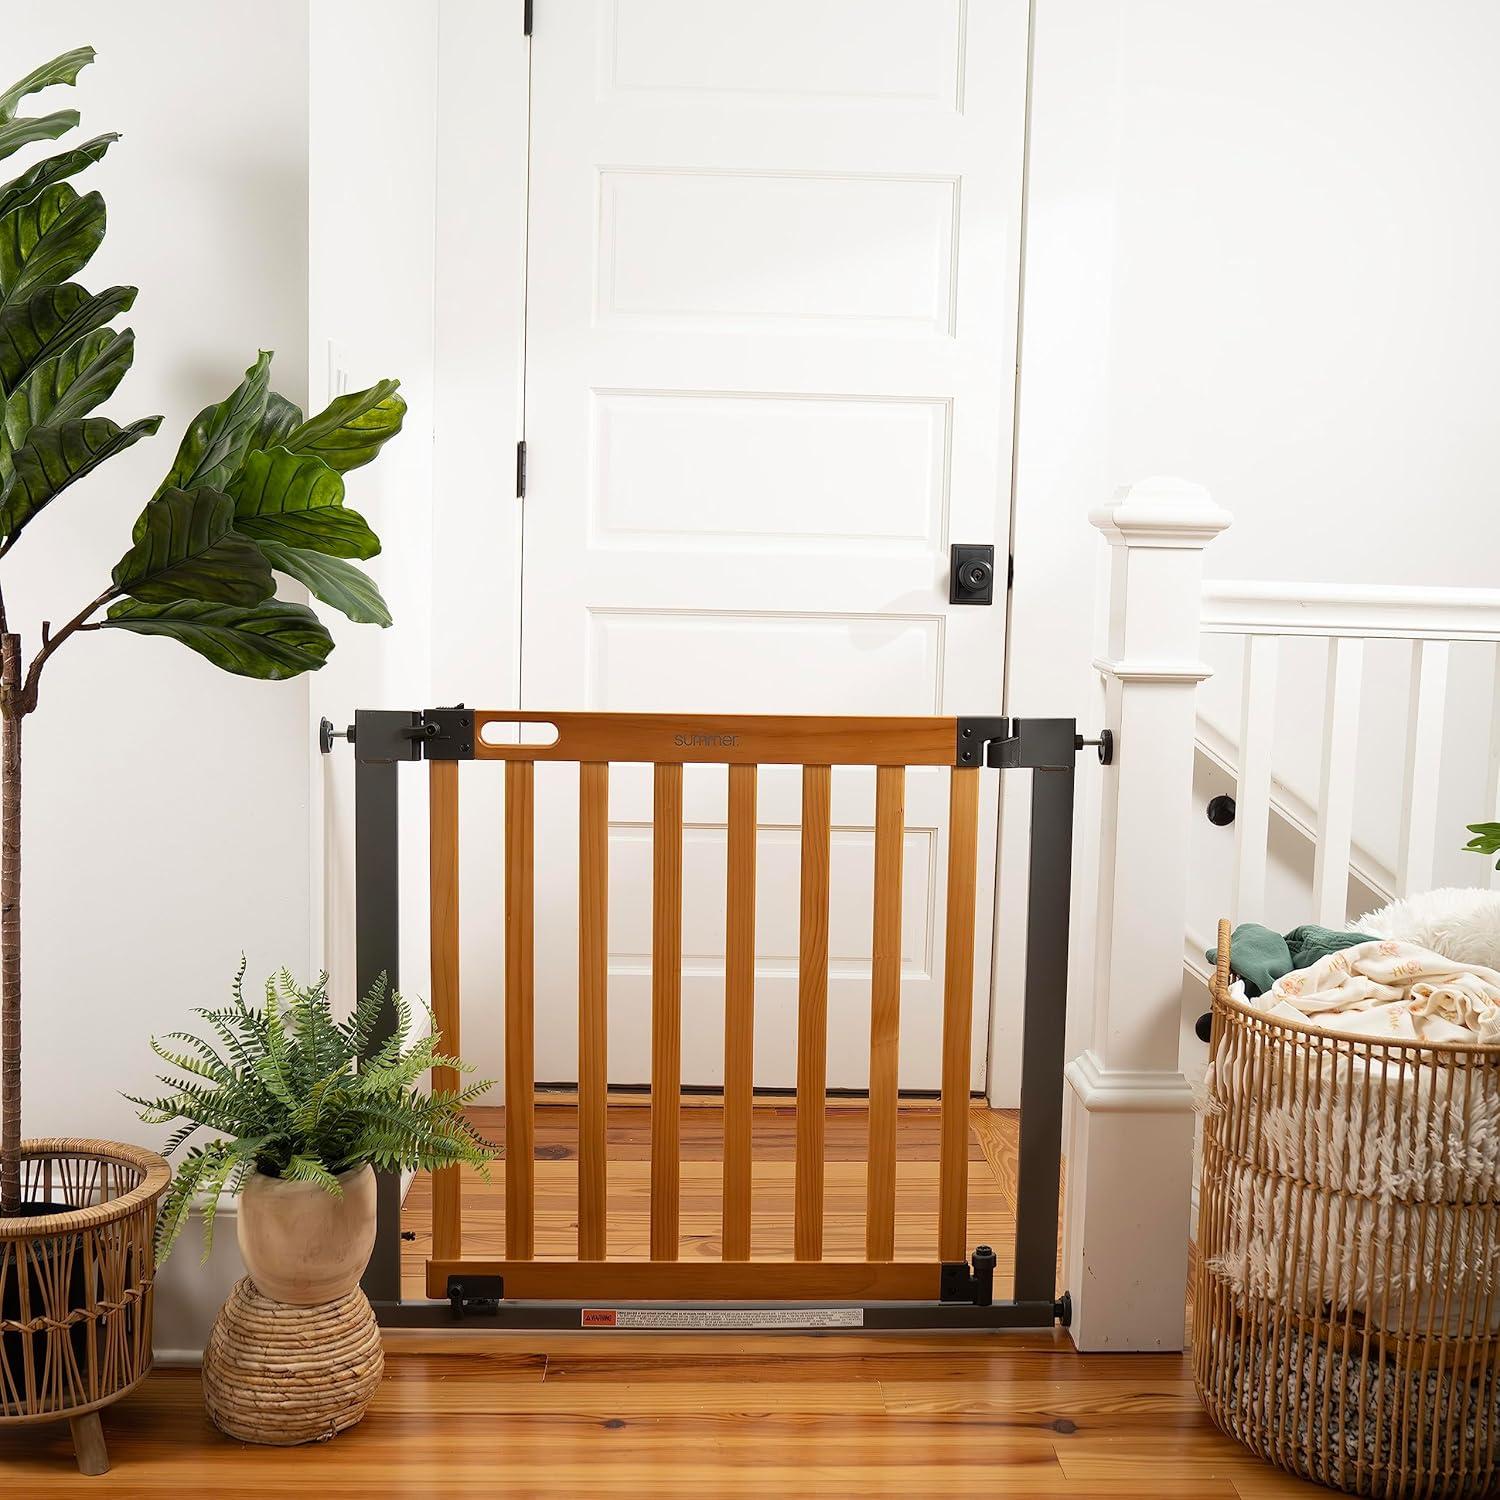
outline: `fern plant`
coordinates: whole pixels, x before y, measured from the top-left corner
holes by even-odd
[[[178,1167],[158,1220],[158,1255],[164,1260],[187,1220],[196,1196],[202,1195],[205,1260],[211,1250],[216,1206],[221,1191],[236,1191],[251,1173],[315,1183],[340,1196],[339,1175],[366,1163],[385,1172],[470,1164],[487,1176],[486,1163],[500,1153],[465,1120],[463,1110],[491,1085],[487,1080],[454,1090],[419,1091],[417,1081],[432,1067],[470,1073],[470,1066],[439,1051],[440,1037],[432,1032],[411,1041],[413,1011],[399,994],[391,994],[397,1022],[388,1040],[363,1062],[389,991],[383,975],[344,1022],[334,1019],[326,974],[304,989],[284,969],[265,984],[263,1006],[246,1001],[242,963],[227,1007],[194,1011],[214,1033],[218,1046],[186,1031],[151,1040],[152,1050],[177,1073],[157,1075],[170,1091],[155,1100],[126,1095],[149,1124],[181,1123],[164,1148],[169,1156],[203,1128],[224,1138],[190,1148]]]

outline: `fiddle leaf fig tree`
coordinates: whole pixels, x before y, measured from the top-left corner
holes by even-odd
[[[374,459],[401,427],[406,406],[393,379],[338,398],[311,418],[271,387],[271,353],[262,351],[233,391],[192,420],[169,468],[135,522],[128,547],[101,588],[56,629],[44,620],[30,651],[5,610],[6,561],[46,510],[76,482],[159,428],[159,415],[124,422],[94,414],[114,393],[133,361],[134,333],[113,323],[133,305],[137,290],[120,285],[93,293],[78,281],[106,233],[105,204],[97,190],[81,194],[71,181],[104,156],[119,137],[107,133],[36,162],[0,187],[0,698],[0,1091],[0,1217],[20,1211],[21,825],[22,727],[37,705],[45,667],[62,645],[93,631],[122,631],[174,640],[225,671],[263,680],[286,679],[321,667],[335,644],[312,607],[276,598],[278,573],[356,622],[389,626],[390,614],[374,582],[355,564],[378,554],[381,542],[363,518],[345,504],[345,475]],[[28,96],[55,85],[72,85],[95,53],[84,46],[45,63],[0,94],[0,162],[33,143],[58,139],[80,123],[73,109],[23,118],[18,112]]]

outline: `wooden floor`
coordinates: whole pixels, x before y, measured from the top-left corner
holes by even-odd
[[[644,1334],[605,1330],[506,1334],[467,1329],[455,1332],[388,1332],[386,1378],[365,1423],[328,1444],[290,1450],[247,1447],[216,1434],[204,1415],[196,1370],[160,1370],[103,1417],[114,1469],[98,1480],[77,1476],[64,1427],[0,1430],[0,1495],[212,1496],[220,1500],[304,1494],[335,1500],[393,1495],[461,1500],[494,1496],[765,1497],[965,1496],[1259,1500],[1326,1493],[1269,1469],[1213,1429],[1199,1407],[1183,1355],[1078,1356],[1064,1334]],[[987,1236],[1006,1262],[1014,1223],[1014,1118],[975,1112],[970,1177],[976,1243]],[[931,1191],[936,1123],[921,1110],[902,1113],[897,1255],[931,1253],[935,1239]],[[862,1251],[862,1112],[836,1109],[829,1124],[829,1249],[857,1256]],[[771,1108],[757,1122],[757,1256],[789,1253],[789,1118]],[[566,1114],[542,1110],[538,1133],[539,1252],[570,1252],[572,1176]],[[703,1179],[683,1200],[683,1255],[717,1254],[711,1185],[717,1160],[714,1112],[684,1109],[685,1184]],[[611,1217],[616,1255],[643,1251],[643,1164],[636,1119],[627,1111],[612,1119]],[[420,1179],[408,1200],[407,1277],[418,1287],[430,1201]],[[493,1188],[476,1192],[475,1250],[497,1249],[503,1228]]]
[[[997,1295],[1007,1295],[1015,1231],[1015,1170],[1019,1124],[1017,1113],[972,1106],[968,1158],[969,1245],[990,1244],[1005,1271],[997,1280]],[[722,1111],[714,1104],[684,1103],[680,1113],[681,1192],[679,1258],[717,1260],[721,1257]],[[752,1123],[752,1259],[792,1259],[795,1111],[790,1104],[771,1104],[756,1107]],[[862,1260],[865,1255],[867,1109],[861,1104],[830,1101],[826,1120],[824,1258]],[[939,1117],[935,1103],[903,1106],[898,1118],[896,1180],[895,1259],[936,1259]],[[574,1259],[577,1251],[577,1120],[573,1104],[539,1104],[536,1113],[536,1254],[538,1259]],[[608,1256],[615,1258],[649,1258],[649,1110],[641,1104],[613,1103],[608,1110]],[[488,1184],[472,1172],[464,1174],[464,1255],[501,1258],[505,1253],[503,1165],[497,1164]],[[431,1181],[423,1174],[412,1183],[403,1211],[403,1296],[423,1297],[423,1267],[431,1252]],[[476,1109],[472,1120],[491,1140],[504,1140],[503,1109]]]

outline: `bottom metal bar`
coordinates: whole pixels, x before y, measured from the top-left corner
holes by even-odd
[[[372,1303],[380,1326],[394,1328],[447,1328],[459,1331],[592,1328],[606,1334],[611,1330],[584,1319],[585,1311],[640,1309],[686,1312],[782,1311],[797,1309],[858,1309],[863,1315],[856,1331],[875,1329],[950,1330],[1050,1330],[1059,1321],[1058,1303],[997,1301],[989,1306],[932,1302],[830,1303],[749,1302],[730,1305],[720,1302],[611,1302],[601,1299],[591,1303],[559,1301],[501,1301],[493,1314],[456,1319],[449,1302],[436,1300],[376,1301]],[[755,1330],[807,1333],[806,1328]]]

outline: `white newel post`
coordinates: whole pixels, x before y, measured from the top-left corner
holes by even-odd
[[[1197,686],[1208,674],[1199,650],[1203,548],[1232,520],[1202,487],[1158,477],[1128,487],[1090,517],[1111,546],[1107,645],[1096,665],[1105,680],[1106,722],[1116,735],[1116,755],[1102,783],[1091,1045],[1068,1065],[1070,1123],[1063,1283],[1073,1297],[1072,1337],[1081,1350],[1178,1350],[1184,1342],[1193,1138],[1192,1096],[1178,1064]]]

